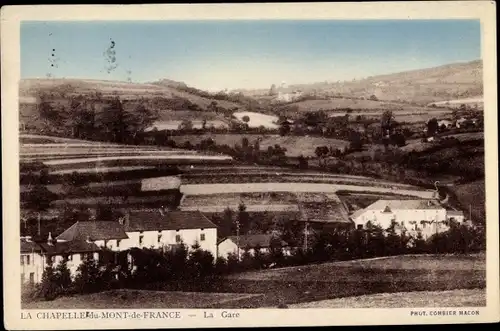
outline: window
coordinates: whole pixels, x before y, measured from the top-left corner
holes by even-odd
[[[200,241],[205,241],[205,235],[203,232],[200,236]]]
[[[20,258],[21,265],[24,265],[24,255],[21,255],[21,260]]]
[[[117,240],[116,243],[116,247],[119,248],[121,240]]]
[[[142,245],[143,243],[143,237],[145,236],[141,235],[139,237],[139,245]]]
[[[162,236],[160,232],[158,235],[157,241],[158,241],[159,244],[161,241]]]
[[[30,265],[30,255],[27,255],[26,258],[26,264],[29,265]]]
[[[358,224],[357,227],[358,230],[362,230],[363,229],[363,225],[362,224]]]
[[[67,257],[68,261],[72,261],[73,259],[73,255],[71,254],[70,253]]]
[[[35,273],[31,272],[29,278],[29,280],[30,284],[34,284],[34,274]]]
[[[180,243],[181,241],[181,236],[180,235],[176,235],[175,239],[176,241],[176,243]]]

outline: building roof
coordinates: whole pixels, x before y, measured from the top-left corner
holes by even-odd
[[[91,252],[96,252],[102,250],[97,245],[93,243],[89,243],[84,240],[73,240],[75,241],[58,242],[54,242],[51,246],[47,243],[37,243],[42,248],[42,252],[49,255],[64,254],[78,253]]]
[[[127,239],[128,237],[124,230],[124,227],[119,222],[109,221],[85,221],[83,222],[79,221],[75,223],[56,238],[57,240],[68,241],[85,241],[89,239],[93,241],[100,240]]]
[[[229,236],[225,238],[230,240],[236,244],[241,248],[257,248],[255,247],[264,248],[270,248],[272,240],[274,236],[271,234],[250,234],[248,235],[240,235],[239,238],[236,236]],[[281,240],[281,246],[289,246],[285,241]],[[224,238],[221,242],[225,240]]]
[[[447,213],[448,216],[464,216],[464,215],[463,211],[453,210],[448,210]]]
[[[20,247],[21,253],[28,253],[37,252],[41,252],[41,247],[35,242],[31,240],[27,240],[26,238],[21,238],[20,243]]]
[[[216,228],[216,225],[209,220],[204,214],[198,211],[171,211],[163,214],[158,211],[136,211],[130,213],[128,216],[128,224],[125,229],[127,232],[142,231],[180,230],[183,229],[195,229]]]
[[[369,210],[379,210],[383,211],[387,208],[392,211],[397,210],[406,210],[410,209],[419,210],[429,210],[444,209],[436,200],[430,200],[420,199],[418,200],[379,200],[365,208],[364,211]]]
[[[342,203],[330,200],[326,200],[322,202],[308,202],[300,204],[302,216],[304,220],[315,222],[336,223],[351,223],[347,211]]]

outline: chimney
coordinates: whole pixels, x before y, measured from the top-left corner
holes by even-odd
[[[162,208],[159,208],[159,211],[162,216],[165,216],[164,212]]]
[[[47,244],[50,246],[54,245],[53,244],[53,239],[50,231],[47,239]]]

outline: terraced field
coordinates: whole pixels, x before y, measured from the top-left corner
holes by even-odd
[[[49,167],[51,171],[79,171],[94,168],[153,166],[168,164],[204,164],[208,163],[221,164],[232,162],[232,157],[220,154],[214,154],[200,153],[195,151],[147,146],[141,146],[123,145],[89,142],[78,140],[32,135],[21,135],[20,158],[21,163],[41,162]],[[37,139],[42,143],[35,143]]]
[[[408,195],[428,199],[433,197],[434,192],[415,189],[414,190],[404,189],[397,189],[380,187],[338,184],[310,183],[283,183],[275,182],[273,183],[240,183],[236,184],[232,183],[224,184],[192,184],[182,185],[180,189],[182,194],[193,195],[200,195],[224,193],[253,192],[281,192],[285,191],[292,192],[311,192],[334,193],[340,190],[350,191],[388,193],[394,193],[402,195]]]

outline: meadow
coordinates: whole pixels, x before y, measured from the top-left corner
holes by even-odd
[[[203,140],[210,138],[218,145],[224,145],[233,146],[236,144],[241,144],[242,138],[247,138],[250,144],[254,144],[257,140],[260,146],[260,150],[265,151],[269,147],[277,144],[287,149],[285,154],[290,157],[297,157],[301,155],[305,157],[315,157],[315,148],[318,146],[327,146],[335,148],[344,149],[350,144],[346,141],[330,138],[306,136],[285,136],[266,134],[203,134],[201,135],[192,135],[172,136],[171,139],[175,141],[178,146],[183,144],[189,142],[193,145],[199,144]]]

